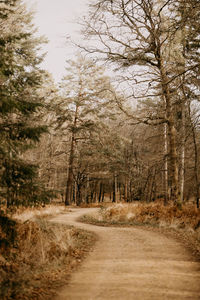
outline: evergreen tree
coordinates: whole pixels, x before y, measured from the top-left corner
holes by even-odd
[[[33,182],[37,172],[34,165],[27,163],[23,160],[22,154],[36,142],[38,142],[41,134],[46,131],[46,127],[38,124],[34,119],[34,115],[42,105],[41,101],[38,97],[37,90],[40,85],[42,72],[38,67],[43,58],[36,53],[43,40],[34,37],[34,29],[31,22],[31,13],[27,12],[25,7],[20,0],[6,0],[0,2],[0,136],[1,140],[0,149],[0,175],[1,193],[6,198],[7,206],[11,205],[15,205],[26,202],[32,198],[38,186]]]
[[[112,96],[112,89],[109,77],[104,75],[104,71],[102,67],[95,65],[93,61],[86,59],[79,54],[76,61],[68,61],[66,69],[67,74],[64,78],[62,83],[63,93],[63,98],[61,104],[60,102],[57,109],[58,115],[58,124],[63,130],[63,132],[67,132],[70,134],[68,168],[68,174],[66,188],[65,202],[67,206],[72,200],[72,190],[74,178],[74,169],[75,159],[78,149],[79,144],[81,148],[81,143],[91,144],[94,143],[95,136],[98,135],[98,131],[103,129],[104,125],[101,119],[106,118],[106,110],[110,104],[108,103]]]

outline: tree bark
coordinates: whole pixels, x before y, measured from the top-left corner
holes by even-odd
[[[124,199],[126,203],[128,201],[127,197],[128,199],[128,195],[127,188],[128,190],[127,183],[127,177],[125,177],[124,191]]]
[[[115,201],[118,202],[118,200],[117,197],[118,199],[117,194],[118,194],[117,187],[117,175],[116,171],[114,175],[115,185]]]
[[[113,184],[113,191],[112,195],[113,193],[112,201],[113,203],[116,202],[116,198],[115,189],[115,179],[114,177]]]
[[[196,205],[198,209],[199,207],[199,203],[200,191],[199,174],[199,169],[198,171],[199,165],[199,156],[197,144],[196,138],[196,134],[195,127],[191,119],[190,104],[189,106],[189,112],[190,122],[192,130],[192,134],[194,147],[194,157],[195,155],[194,164],[194,168],[195,186],[196,190],[195,194],[196,200]]]
[[[183,202],[184,196],[184,192],[185,174],[185,101],[183,101],[182,106],[182,129],[181,146],[181,156],[180,161],[181,159],[180,174],[180,198],[181,202]]]
[[[100,182],[99,192],[99,196],[98,201],[100,204],[102,197],[102,182]]]
[[[71,204],[71,193],[73,181],[73,169],[74,153],[74,138],[72,133],[72,136],[71,145],[69,161],[68,174],[67,182],[66,187],[65,200],[65,204],[66,206]]]
[[[167,129],[167,125],[165,122],[164,127],[164,185],[165,193],[164,204],[167,205],[169,198],[169,194],[168,177],[168,146]]]
[[[78,115],[78,105],[76,105],[76,109],[75,112],[73,125],[71,139],[71,144],[69,157],[68,172],[68,176],[66,185],[65,200],[65,204],[66,206],[71,204],[72,190],[73,180],[73,176],[74,158],[74,153],[75,149],[74,148],[75,140],[75,136],[74,129],[76,128]]]
[[[169,89],[168,82],[168,78],[162,65],[162,61],[160,59],[160,70],[162,86],[162,90],[165,101],[166,109],[166,116],[168,129],[169,151],[170,172],[171,192],[171,200],[178,204],[179,201],[179,194],[178,173],[178,162],[177,158],[176,141],[176,131],[173,112],[172,101]]]

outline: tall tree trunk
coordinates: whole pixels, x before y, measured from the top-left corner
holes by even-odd
[[[162,85],[162,90],[165,101],[166,109],[166,116],[168,128],[169,146],[169,154],[170,170],[171,192],[171,200],[178,204],[179,201],[179,194],[178,173],[178,163],[176,145],[176,131],[173,112],[173,106],[168,84],[168,78],[165,72],[161,62],[160,63],[160,70]]]
[[[199,162],[198,164],[199,158],[197,145],[196,138],[195,129],[194,127],[192,128],[193,134],[194,151],[195,153],[195,163],[194,167],[195,175],[196,191],[196,205],[198,209],[199,207],[199,201],[200,189],[199,178],[199,174],[198,170]]]
[[[99,193],[98,202],[100,203],[101,202],[102,194],[102,182],[100,182],[99,189]]]
[[[183,202],[184,196],[184,192],[185,174],[185,101],[183,101],[182,106],[182,129],[181,146],[181,153],[180,164],[181,162],[180,169],[180,198],[181,202]]]
[[[77,205],[77,184],[75,181],[74,188],[74,204]]]
[[[164,127],[164,182],[165,198],[164,200],[165,206],[168,202],[169,198],[169,194],[168,177],[168,140],[167,135],[168,137],[167,132],[167,125],[165,122]]]
[[[128,200],[128,190],[127,181],[127,177],[125,177],[124,191],[124,199],[126,203]]]
[[[155,190],[155,185],[156,171],[156,167],[153,167],[152,174],[151,184],[150,189],[149,200],[152,201]]]
[[[101,200],[102,204],[104,201],[105,191],[104,190],[104,186],[102,186],[102,196]]]
[[[193,123],[191,117],[190,104],[189,102],[188,106],[190,121],[192,133],[193,142],[194,146],[194,157],[195,155],[194,164],[194,168],[195,186],[196,191],[195,193],[196,201],[196,205],[198,209],[199,207],[200,190],[199,175],[199,153],[197,145],[196,134],[195,125]]]
[[[113,203],[116,202],[116,195],[115,182],[115,178],[114,176],[113,185],[113,196],[112,201]]]
[[[181,105],[182,125],[181,123],[182,127],[181,148],[181,158],[180,177],[180,199],[182,203],[184,199],[184,194],[185,174],[185,147],[186,127],[186,103],[187,99],[185,89],[185,74],[183,74],[182,79],[182,89],[183,97]],[[182,40],[182,59],[184,63],[183,70],[184,72],[185,70],[185,60],[186,40],[186,29],[185,24],[181,30]],[[185,0],[183,2],[183,9],[181,12],[181,19],[184,20],[186,11],[185,12],[186,6]]]
[[[75,129],[77,125],[78,111],[78,105],[76,105],[76,109],[75,112],[73,125],[71,139],[71,144],[69,157],[68,170],[68,176],[66,185],[65,202],[65,206],[70,205],[72,196],[73,175],[74,160],[74,156],[75,148],[74,150],[75,144],[75,136],[74,129]]]
[[[169,149],[170,169],[171,175],[170,173],[171,185],[171,199],[176,203],[178,203],[179,193],[178,174],[178,163],[177,159],[176,140],[176,131],[173,118],[172,114],[171,116],[170,116],[169,114],[168,125],[169,145]]]
[[[120,196],[119,194],[120,199],[119,199],[121,203],[122,198],[121,187],[121,183],[119,183],[119,192]]]
[[[87,175],[87,179],[85,191],[85,201],[88,205],[89,201],[89,198],[91,194],[90,187],[90,179],[89,175]]]
[[[82,189],[81,184],[77,184],[77,206],[81,206],[80,205],[82,201],[82,194],[81,189],[81,187]]]
[[[71,204],[72,185],[73,183],[73,170],[74,154],[74,134],[72,134],[71,145],[69,161],[68,174],[67,182],[66,187],[65,200],[65,204],[66,206]]]
[[[115,184],[114,182],[115,186],[115,201],[118,202],[118,195],[117,182],[117,174],[115,171],[114,178]]]

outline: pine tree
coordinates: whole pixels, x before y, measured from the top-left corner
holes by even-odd
[[[68,174],[66,186],[65,204],[68,205],[72,200],[72,190],[74,179],[74,170],[75,160],[78,153],[78,144],[81,148],[82,143],[90,145],[94,143],[95,135],[99,136],[97,132],[103,128],[103,123],[100,118],[106,118],[106,112],[105,107],[108,108],[110,99],[112,95],[113,90],[111,86],[109,77],[104,75],[104,71],[102,67],[95,65],[93,61],[85,58],[78,54],[76,61],[68,61],[66,69],[67,74],[64,78],[62,83],[63,95],[62,103],[59,104],[57,109],[59,126],[63,129],[63,132],[67,132],[70,134],[68,168]]]
[[[27,203],[34,195],[37,185],[34,181],[37,172],[35,166],[24,161],[22,155],[26,150],[34,145],[38,141],[41,134],[46,131],[46,127],[37,124],[34,120],[34,115],[42,105],[41,101],[38,97],[37,90],[40,85],[42,72],[38,67],[43,58],[37,54],[38,48],[43,41],[39,38],[34,38],[35,31],[31,22],[31,13],[27,12],[25,7],[20,0],[6,0],[0,2],[0,104],[0,136],[1,140],[0,149],[0,175],[1,193],[7,201],[7,206]]]

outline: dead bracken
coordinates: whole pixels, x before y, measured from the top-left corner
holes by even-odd
[[[55,293],[56,288],[61,286],[67,282],[71,270],[80,262],[87,252],[94,240],[93,234],[61,224],[54,224],[49,222],[45,219],[40,217],[35,221],[26,221],[24,222],[14,221],[6,217],[1,217],[5,226],[0,225],[0,298],[3,299],[50,299]],[[12,237],[10,234],[12,231]]]

